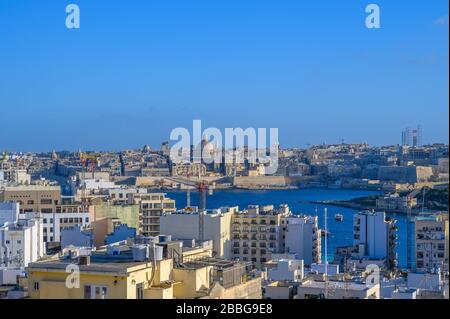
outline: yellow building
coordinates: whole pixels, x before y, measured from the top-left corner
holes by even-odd
[[[70,274],[70,270],[66,271],[71,264],[67,261],[54,260],[30,264],[28,269],[29,281],[28,285],[29,291],[29,295],[31,299],[141,299],[154,297],[159,299],[166,297],[171,298],[173,297],[171,284],[164,288],[162,281],[169,279],[169,271],[172,260],[163,260],[158,262],[156,268],[160,270],[153,275],[153,267],[151,263],[145,262],[110,262],[106,263],[100,262],[91,262],[85,266],[79,265],[80,272],[79,281],[79,286],[71,288],[66,284]]]
[[[261,278],[252,278],[247,270],[247,265],[239,262],[211,258],[212,245],[174,252],[172,247],[183,247],[178,242],[163,242],[154,247],[163,254],[157,253],[152,257],[140,262],[132,248],[138,246],[116,246],[110,250],[93,252],[90,256],[71,257],[67,255],[29,264],[27,269],[29,295],[31,299],[163,299],[230,298],[261,299]],[[79,276],[70,272],[74,269],[79,270]]]
[[[435,268],[440,268],[443,266],[448,270],[449,254],[449,225],[448,214],[437,215],[439,216],[417,217],[415,220],[415,251],[416,271],[429,271]]]

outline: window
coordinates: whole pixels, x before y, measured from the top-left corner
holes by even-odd
[[[34,205],[34,201],[32,200],[28,200],[27,203],[29,205]]]
[[[95,291],[95,299],[107,299],[107,288],[105,287],[94,287]]]
[[[6,240],[6,244],[10,244],[10,241],[8,240]]]
[[[84,299],[107,299],[108,297],[108,289],[107,287],[97,286],[86,285],[85,287],[84,285]]]
[[[87,285],[85,286],[84,287],[84,299],[91,299],[91,286]]]
[[[34,282],[33,287],[34,291],[38,291],[39,289],[39,282]]]
[[[21,240],[17,240],[17,244],[21,244]]]
[[[87,223],[89,223],[89,218],[87,216],[85,219],[86,224]]]
[[[136,286],[136,299],[144,299],[144,293],[143,284],[141,283],[137,285]]]
[[[50,199],[41,199],[41,204],[44,205],[50,205],[52,204],[52,200]]]

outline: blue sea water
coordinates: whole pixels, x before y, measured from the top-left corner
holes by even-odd
[[[328,208],[328,228],[331,233],[328,240],[328,252],[329,260],[331,261],[337,247],[343,246],[353,245],[353,215],[359,211],[353,209],[333,206],[321,205],[308,202],[311,201],[338,200],[349,200],[370,195],[382,194],[377,191],[332,189],[293,189],[291,190],[221,190],[215,191],[213,195],[207,195],[207,199],[206,204],[207,208],[218,208],[222,206],[237,206],[244,208],[251,204],[266,205],[273,205],[288,204],[294,214],[298,214],[315,215],[316,209],[319,219],[319,225],[323,228],[324,214],[324,208]],[[397,219],[398,231],[398,239],[397,248],[399,267],[406,267],[407,259],[407,220],[405,215],[399,214],[388,214],[388,216]],[[186,193],[181,191],[167,192],[168,196],[176,200],[177,207],[181,208],[186,206]],[[200,196],[198,192],[191,191],[191,205],[200,206]],[[337,213],[343,214],[344,218],[343,222],[336,222],[334,216]]]

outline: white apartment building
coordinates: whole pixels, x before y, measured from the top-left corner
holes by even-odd
[[[90,225],[90,214],[87,212],[62,212],[58,213],[28,213],[20,214],[20,218],[38,218],[42,220],[43,230],[43,242],[48,243],[56,244],[61,242],[61,233],[64,228],[76,227],[77,226],[84,228]]]
[[[45,248],[43,240],[43,227],[42,222],[38,219],[28,219],[26,220],[20,220],[13,222],[8,222],[0,227],[0,267],[15,268],[27,267],[30,262],[33,262],[44,256],[45,252]]]
[[[237,207],[224,207],[213,210],[208,210],[204,216],[204,240],[212,240],[214,244],[214,250],[218,257],[230,259],[238,259],[245,262],[252,262],[255,267],[261,269],[264,264],[272,260],[272,256],[281,253],[293,252],[294,259],[306,259],[304,263],[309,265],[315,262],[320,262],[321,239],[316,217],[293,215],[287,205],[281,205],[276,210],[273,205],[264,206],[251,205],[247,209],[241,210]],[[153,224],[160,226],[161,233],[168,234],[180,239],[199,239],[199,214],[197,210],[193,209],[174,212],[166,212],[162,214],[159,221]],[[141,212],[145,209],[143,205],[148,202],[144,200],[141,204]],[[142,216],[141,220],[146,217]]]
[[[357,258],[362,259],[362,258],[378,260],[383,259],[386,261],[386,266],[390,269],[396,267],[397,257],[395,252],[396,240],[397,236],[396,233],[397,229],[395,220],[386,219],[385,212],[364,211],[354,215],[353,226],[354,224],[354,244]]]
[[[310,265],[314,263],[321,263],[321,233],[318,224],[318,216],[290,216],[285,218],[286,230],[284,234],[285,240],[285,246],[284,248],[286,253],[295,254],[296,259],[304,260],[305,265]]]
[[[14,222],[18,220],[20,210],[20,206],[18,203],[12,202],[0,202],[0,226],[1,226],[7,222]]]
[[[219,209],[209,210],[203,213],[204,223],[204,232],[203,239],[213,241],[213,255],[218,258],[232,259],[231,224],[233,214],[238,211],[238,207],[224,207]],[[162,234],[169,234],[178,239],[194,239],[199,240],[199,219],[200,215],[198,210],[190,211],[186,210],[164,213],[160,218],[160,229]]]
[[[280,281],[297,282],[301,282],[304,277],[304,264],[303,260],[291,259],[281,259],[276,261],[276,267],[268,270],[268,281]]]
[[[84,179],[81,184],[81,188],[85,187],[84,188],[89,191],[97,191],[107,189],[112,189],[117,188],[117,185],[113,182],[108,181],[101,179]]]
[[[417,217],[415,220],[415,263],[416,271],[421,272],[429,272],[435,270],[444,268],[448,269],[449,255],[449,225],[448,216],[440,215],[441,216]]]
[[[19,203],[15,202],[7,202],[3,203],[0,203],[0,226],[7,222],[13,223],[19,220],[38,219],[40,220],[42,225],[43,239],[44,243],[59,243],[61,231],[65,228],[78,226],[83,227],[90,225],[90,215],[88,212],[84,212],[80,205],[57,205],[54,212],[24,212]]]
[[[135,194],[146,194],[148,193],[146,188],[114,188],[112,189],[108,189],[108,197],[113,203],[120,204],[133,204],[133,199]]]
[[[313,263],[315,264],[311,264],[310,270],[312,273],[323,274],[327,273],[327,275],[331,276],[338,275],[339,273],[339,265],[335,264],[329,264],[329,262],[326,266],[325,263],[318,263],[320,264]]]
[[[8,182],[12,184],[30,184],[31,182],[31,178],[30,174],[27,173],[27,170],[23,169],[10,169],[8,170],[0,170],[0,181],[4,181]]]
[[[366,283],[362,283],[351,281],[327,281],[329,282],[322,281],[306,280],[297,287],[297,293],[296,299],[317,299],[321,298],[330,299],[380,299],[380,284],[368,285]]]
[[[77,177],[78,181],[82,182],[84,180],[89,180],[87,179],[93,180],[97,180],[110,181],[110,173],[108,172],[101,172],[97,171],[95,172],[79,172],[77,173]]]

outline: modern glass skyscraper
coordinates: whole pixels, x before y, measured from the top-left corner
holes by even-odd
[[[419,125],[415,128],[411,129],[410,127],[405,128],[402,132],[402,146],[422,147],[422,129],[421,125]]]

